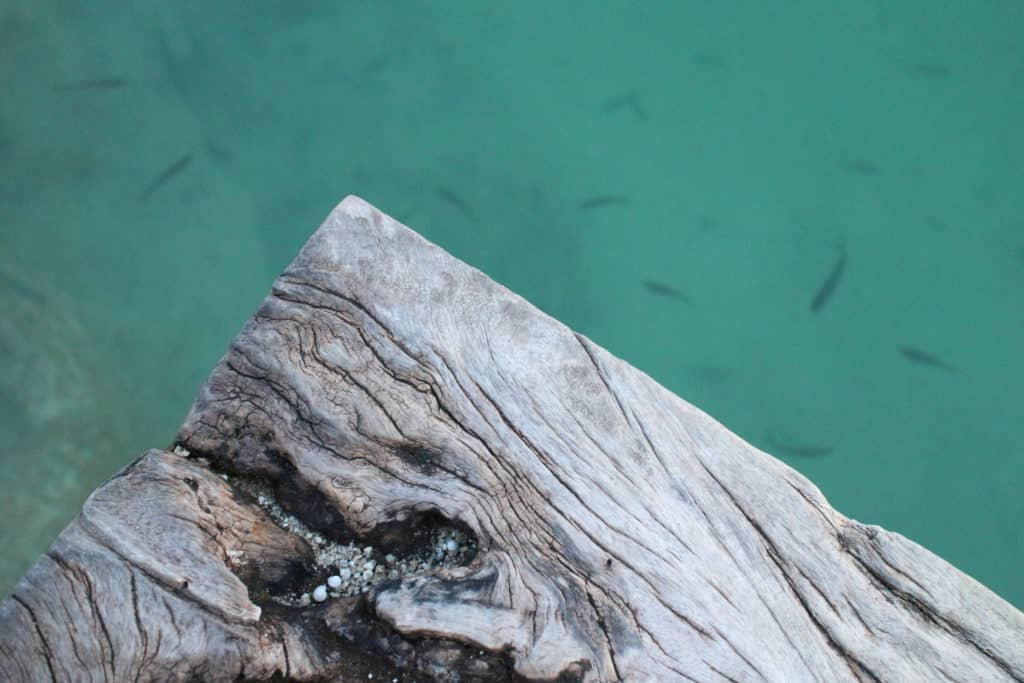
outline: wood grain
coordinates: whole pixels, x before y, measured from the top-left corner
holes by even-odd
[[[975,581],[909,539],[841,516],[806,478],[737,436],[645,375],[356,197],[347,197],[314,234],[233,342],[200,391],[176,440],[192,457],[152,450],[95,492],[72,523],[0,606],[0,672],[6,680],[366,680],[367,672],[404,680],[654,681],[1024,681],[1024,615]],[[363,595],[303,607],[282,605],[273,597],[309,584],[312,558],[307,541],[279,526],[230,482],[244,477],[270,485],[282,506],[333,540],[371,542],[383,551],[408,552],[410,534],[428,524],[449,523],[475,538],[477,551],[471,561],[382,582]]]

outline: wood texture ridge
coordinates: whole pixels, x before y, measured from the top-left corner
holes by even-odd
[[[755,448],[645,375],[355,196],[340,204],[280,277],[199,392],[175,443],[181,452],[150,451],[95,492],[76,518],[0,606],[0,676],[5,680],[328,680],[475,681],[1024,681],[1024,615],[974,580],[906,538],[841,516],[804,476]],[[333,542],[359,541],[396,555],[415,553],[417,531],[447,524],[473,540],[472,558],[375,582],[367,592],[298,606],[285,599],[317,584],[315,548],[245,492],[244,482],[265,487],[284,509]]]

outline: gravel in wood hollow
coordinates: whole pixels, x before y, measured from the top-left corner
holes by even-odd
[[[313,550],[317,574],[303,590],[271,597],[278,603],[289,606],[305,606],[334,598],[353,596],[367,591],[380,581],[423,573],[438,567],[463,565],[476,554],[475,541],[457,528],[441,526],[433,529],[427,555],[422,552],[408,556],[383,555],[377,548],[351,543],[344,545],[327,538],[306,526],[303,522],[283,509],[269,485],[254,479],[221,473],[219,476],[232,486],[248,495],[281,527],[304,538]],[[241,550],[228,551],[228,561],[235,565],[242,565],[247,560]],[[190,458],[190,452],[177,445],[174,453]],[[210,464],[206,458],[199,457],[194,459],[205,466]]]

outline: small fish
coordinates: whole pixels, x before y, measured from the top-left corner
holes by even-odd
[[[910,71],[915,74],[920,76],[934,78],[947,78],[950,74],[950,69],[944,65],[933,63],[921,63],[910,66]]]
[[[687,294],[671,286],[658,281],[648,279],[643,281],[644,287],[649,291],[657,295],[675,299],[688,303],[693,303]]]
[[[956,367],[943,360],[929,353],[914,347],[904,345],[898,348],[902,357],[912,362],[922,365],[943,370],[951,374],[956,374],[958,371]]]
[[[207,152],[214,160],[220,163],[228,163],[234,160],[234,155],[232,151],[218,144],[211,142],[207,142],[205,146]]]
[[[718,222],[715,217],[707,214],[701,214],[698,218],[698,230],[705,233],[715,231],[718,227]]]
[[[835,263],[831,271],[816,293],[810,304],[810,311],[815,313],[821,310],[828,302],[834,293],[844,271],[846,264],[846,253],[844,240],[840,237],[839,248],[839,254]]]
[[[46,297],[28,284],[16,277],[0,271],[0,285],[9,289],[26,299],[39,306],[44,306],[47,301]]]
[[[822,457],[830,455],[834,452],[834,448],[830,446],[817,444],[815,445],[786,443],[779,440],[771,434],[764,435],[764,442],[770,447],[778,452],[791,456],[798,457]]]
[[[726,69],[730,66],[727,58],[721,55],[709,53],[698,53],[693,55],[693,63],[701,67],[717,69]]]
[[[475,214],[467,202],[450,190],[439,185],[436,189],[437,195],[457,209],[467,217],[471,219],[475,218]]]
[[[189,165],[193,158],[190,153],[173,162],[140,193],[140,200],[146,200],[161,187],[184,170]]]
[[[585,211],[616,206],[627,206],[630,204],[629,199],[623,196],[615,195],[600,195],[581,200],[577,206],[578,210]]]
[[[879,172],[878,166],[870,162],[863,160],[853,160],[840,163],[840,166],[843,170],[848,172],[866,176],[875,175]]]
[[[632,91],[607,100],[604,104],[601,113],[608,114],[625,108],[630,110],[635,117],[640,120],[647,120],[647,113],[640,101],[636,92]]]
[[[687,372],[695,381],[709,385],[722,385],[728,382],[732,376],[732,370],[723,366],[719,366],[708,363],[696,363],[689,366]]]
[[[363,75],[370,75],[375,74],[385,69],[392,62],[393,54],[389,53],[382,53],[363,64],[360,70]]]
[[[127,85],[127,80],[120,77],[100,77],[73,82],[58,84],[53,85],[55,90],[64,91],[108,90],[115,90],[123,88]]]

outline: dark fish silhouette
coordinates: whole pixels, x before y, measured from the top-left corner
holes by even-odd
[[[816,293],[810,304],[810,311],[815,313],[821,310],[828,302],[834,293],[844,271],[846,264],[846,253],[844,240],[841,238],[839,244],[839,254],[835,263],[831,271]]]
[[[161,187],[184,170],[189,165],[193,158],[190,153],[173,162],[140,193],[140,199],[143,200],[147,199]]]
[[[604,102],[601,114],[608,114],[623,109],[629,109],[636,118],[640,120],[647,120],[647,113],[635,91],[631,91],[612,98]]]
[[[817,444],[813,445],[807,444],[795,444],[782,442],[774,437],[772,434],[766,434],[763,441],[774,450],[789,456],[802,457],[823,457],[833,453],[834,448],[830,446]]]
[[[898,348],[902,357],[909,361],[922,365],[943,370],[951,374],[956,374],[958,371],[956,367],[943,360],[938,358],[932,354],[914,347],[904,345]]]
[[[915,74],[920,76],[934,78],[946,78],[950,76],[950,69],[944,65],[936,63],[918,63],[910,67],[910,71]]]
[[[228,163],[234,160],[234,154],[231,150],[213,142],[207,142],[205,146],[207,153],[216,161],[222,163]]]
[[[360,72],[365,75],[371,75],[379,72],[385,69],[392,61],[393,57],[393,53],[382,53],[363,64],[360,68]]]
[[[46,297],[28,284],[16,277],[0,271],[0,285],[9,289],[26,299],[34,303],[39,306],[44,306],[47,302]]]
[[[578,210],[586,211],[614,206],[628,206],[630,202],[627,197],[616,195],[600,195],[581,200],[577,206]]]
[[[111,90],[121,89],[127,85],[127,80],[120,77],[100,77],[73,82],[63,83],[54,85],[54,89],[61,91]]]
[[[721,55],[709,53],[698,53],[693,55],[693,63],[701,67],[716,69],[727,69],[730,65],[728,59]]]
[[[683,292],[669,285],[653,280],[643,280],[644,287],[649,291],[657,295],[675,299],[688,303],[692,303],[690,297]]]
[[[473,219],[475,216],[474,212],[467,202],[452,191],[439,185],[436,189],[437,195],[457,209],[468,218]]]
[[[877,174],[880,170],[878,166],[871,162],[859,159],[855,159],[842,162],[839,167],[845,171],[856,174],[868,176]]]

